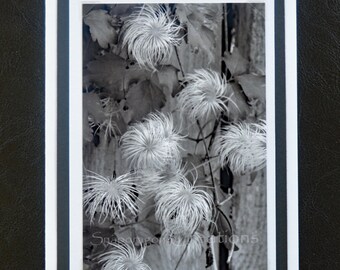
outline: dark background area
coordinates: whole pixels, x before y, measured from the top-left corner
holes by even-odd
[[[339,212],[340,200],[340,150],[339,146],[340,140],[340,88],[339,81],[340,71],[339,67],[340,61],[340,30],[339,26],[340,10],[340,1],[334,0],[321,1],[302,0],[298,2],[298,72],[299,108],[299,166],[300,256],[300,269],[340,269],[340,216]]]
[[[44,147],[45,143],[44,136],[44,102],[45,95],[44,82],[45,71],[44,8],[43,0],[25,1],[1,1],[0,16],[0,269],[44,269]]]
[[[44,100],[45,96],[44,81],[44,1],[40,0],[27,1],[26,0],[2,1],[0,21],[0,177],[0,269],[44,269]],[[339,234],[340,222],[339,207],[340,203],[339,128],[340,95],[339,84],[339,21],[340,3],[336,0],[319,1],[301,0],[298,3],[298,63],[299,111],[299,140],[300,250],[300,269],[340,269],[340,238]]]

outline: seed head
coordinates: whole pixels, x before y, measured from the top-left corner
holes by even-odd
[[[243,122],[236,124],[232,124],[226,127],[222,128],[221,134],[216,139],[214,147],[215,151],[219,156],[221,166],[228,164],[232,172],[238,175],[252,172],[263,168],[266,164],[266,121],[262,121],[259,123],[249,123]]]
[[[85,212],[90,218],[91,223],[93,223],[96,213],[99,212],[99,222],[102,223],[108,219],[124,223],[127,213],[133,216],[138,215],[138,208],[136,202],[138,198],[138,192],[136,185],[138,179],[136,175],[132,173],[127,173],[116,178],[110,177],[105,177],[89,170],[89,175],[86,175],[83,186],[83,193],[84,195],[83,200]]]
[[[165,229],[162,233],[160,240],[160,246],[170,258],[178,260],[184,251],[183,260],[187,261],[191,259],[194,259],[201,255],[204,249],[204,235],[196,231],[193,233],[183,231],[178,233],[176,230],[169,229]],[[186,252],[185,250],[186,247]]]
[[[100,263],[103,263],[102,269],[105,270],[151,270],[149,266],[143,262],[143,259],[146,248],[142,246],[138,251],[132,243],[128,244],[123,242],[119,244],[115,243],[111,244],[113,246],[113,250],[105,253],[100,256]]]
[[[136,60],[140,66],[144,67],[153,71],[155,71],[157,66],[163,62],[167,61],[170,59],[174,46],[178,45],[180,40],[179,36],[179,32],[181,28],[176,22],[176,19],[170,17],[166,9],[158,5],[143,5],[142,7],[131,14],[124,24],[123,29],[123,46],[127,45],[128,51]]]
[[[210,69],[200,69],[195,71],[195,73],[187,75],[185,80],[187,84],[185,88],[178,94],[178,102],[180,111],[188,116],[193,120],[206,119],[213,114],[216,118],[222,111],[229,111],[225,103],[230,100],[231,95],[227,92],[227,83],[225,77],[221,77],[218,73]]]
[[[142,122],[137,123],[129,128],[129,130],[121,137],[121,144],[122,156],[128,163],[131,169],[153,169],[162,170],[166,165],[174,160],[179,160],[181,155],[179,142],[182,140],[182,136],[180,136],[174,128],[173,119],[170,115],[152,113]]]
[[[213,202],[211,197],[207,192],[196,187],[187,180],[183,174],[178,181],[171,181],[163,185],[163,187],[159,191],[155,198],[156,206],[156,214],[155,212],[156,219],[163,223],[164,227],[173,226],[179,231],[184,230],[192,232],[200,226],[204,220],[210,221],[213,207]]]

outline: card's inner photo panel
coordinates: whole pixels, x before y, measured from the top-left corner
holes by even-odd
[[[267,269],[267,212],[266,145],[265,26],[265,4],[99,4],[83,5],[83,269],[189,270],[208,269]]]

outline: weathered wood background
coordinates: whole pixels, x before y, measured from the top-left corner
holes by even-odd
[[[177,5],[177,14],[182,22],[186,22],[188,34],[185,40],[178,49],[180,64],[174,54],[170,64],[179,69],[181,65],[185,74],[192,72],[199,68],[211,68],[217,71],[222,71],[222,56],[228,53],[228,49],[236,46],[243,57],[248,60],[248,72],[260,75],[265,75],[265,40],[264,21],[265,13],[263,4],[239,4],[235,5],[215,4],[206,4],[201,6],[196,4]],[[225,209],[230,216],[235,229],[235,233],[240,241],[235,241],[239,249],[234,252],[230,266],[216,258],[216,264],[208,269],[266,269],[267,261],[266,192],[266,183],[265,170],[261,170],[251,180],[249,176],[235,177],[233,182],[234,196]],[[100,138],[102,142],[97,147],[91,142],[84,140],[83,154],[84,168],[91,170],[103,175],[111,175],[114,169],[118,175],[124,173],[126,169],[117,150],[117,141],[113,140],[104,143],[104,139]],[[156,245],[147,248],[145,259],[152,269],[173,270],[178,261],[170,261],[162,255]],[[88,219],[84,216],[84,254],[85,260],[84,269],[93,269],[86,262],[86,258],[95,251],[88,246],[94,231],[89,225]],[[179,268],[185,270],[206,269],[205,253],[197,260],[181,264]],[[167,102],[162,109],[163,112],[174,111],[176,105],[172,89],[163,88]],[[188,127],[182,132],[194,137],[198,131],[195,127],[179,120],[179,116],[175,114],[175,118],[180,122],[182,127]],[[203,144],[196,148],[194,143],[186,145],[186,152],[204,156]],[[111,232],[104,226],[98,230],[109,238]],[[215,247],[215,255],[220,254],[218,243]],[[204,25],[199,23],[200,19],[205,21]],[[208,125],[206,134],[210,133]],[[179,80],[182,76],[178,71]],[[214,176],[219,177],[219,172]],[[87,58],[84,62],[91,60]],[[84,54],[84,58],[89,56]],[[201,35],[202,31],[206,34]],[[160,78],[166,80],[169,78]]]

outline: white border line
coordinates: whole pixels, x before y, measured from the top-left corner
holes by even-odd
[[[286,76],[286,131],[287,153],[287,243],[288,269],[299,269],[299,262],[298,219],[299,221],[298,210],[299,203],[298,198],[298,144],[297,129],[298,125],[297,121],[298,117],[297,90],[297,43],[296,4],[297,6],[296,0],[285,0],[285,40]]]
[[[75,0],[70,2],[70,52],[70,93],[70,269],[83,269],[82,252],[83,248],[82,208],[82,101],[82,49],[82,28],[82,4],[93,3],[108,3],[108,0],[99,0],[95,1],[85,0]],[[255,3],[266,2],[266,75],[267,123],[268,130],[267,137],[268,152],[267,169],[267,213],[268,269],[272,270],[276,270],[276,204],[275,195],[276,191],[275,176],[275,86],[275,48],[274,43],[275,39],[274,32],[274,2],[271,0],[265,1],[251,0],[227,1],[223,0],[221,1],[212,1],[215,3]],[[121,0],[114,3],[136,3],[136,1]],[[160,1],[167,3],[182,3],[186,1]],[[142,2],[150,2],[159,3],[159,1],[150,0]],[[206,1],[193,1],[199,3],[208,3]]]
[[[82,20],[82,6],[79,1],[70,0],[69,12],[70,16],[69,20],[70,26],[69,38],[70,44],[70,60],[69,58],[70,78],[69,84],[70,94],[69,108],[70,116],[69,128],[70,136],[70,181],[69,185],[70,191],[70,262],[70,269],[83,269],[83,219],[82,188],[83,149],[82,148],[83,139],[82,118],[82,102],[83,98],[82,93],[82,47]]]
[[[276,196],[275,198],[276,190],[276,162],[275,117],[275,18],[274,1],[270,0],[266,2],[265,15],[265,43],[266,49],[265,53],[266,61],[265,59],[266,67],[266,109],[267,131],[267,177],[266,181],[267,187],[267,253],[268,262],[267,266],[269,270],[276,270]]]
[[[51,270],[57,270],[57,10],[57,0],[46,1],[45,20],[45,105],[45,268]]]
[[[111,1],[109,0],[73,0],[76,2],[81,2],[81,4],[107,4],[111,2],[114,4],[122,4],[127,3],[131,4],[136,3],[136,4],[145,3],[201,3],[205,4],[222,3],[240,3],[238,4],[244,3],[248,3],[252,4],[259,3],[273,2],[275,0],[222,0],[211,0],[213,1],[205,0],[195,0],[191,1],[179,0],[161,0],[163,1],[157,0],[146,0],[142,1],[124,0]]]

